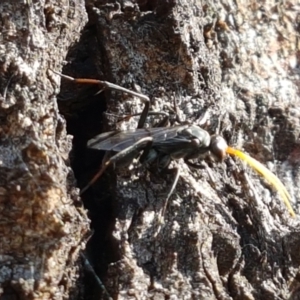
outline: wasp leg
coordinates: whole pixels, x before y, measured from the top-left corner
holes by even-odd
[[[143,128],[146,120],[147,116],[152,115],[163,115],[164,117],[157,125],[156,123],[154,127],[166,127],[169,121],[170,117],[168,113],[164,112],[159,112],[149,111],[150,102],[145,102],[145,106],[143,111],[141,113],[130,115],[124,118],[125,119],[129,117],[136,116],[140,115],[140,118],[137,129],[138,128]],[[174,108],[176,116],[176,121],[180,124],[186,123],[179,119],[178,112],[178,108],[175,99],[174,100]]]
[[[137,128],[139,129],[144,127],[145,122],[148,115],[149,110],[150,106],[150,100],[148,101],[144,101],[144,108],[141,114],[138,124]]]
[[[206,166],[203,164],[199,164],[193,163],[188,160],[185,160],[185,163],[190,167],[197,169],[206,169]]]
[[[132,145],[121,151],[112,156],[112,157],[102,164],[101,168],[100,169],[94,176],[91,180],[82,190],[80,194],[82,195],[90,186],[94,184],[97,180],[105,171],[111,164],[115,164],[120,161],[126,159],[126,157],[130,156],[134,152],[138,152],[148,147],[148,145],[153,143],[152,142],[153,138],[151,137],[146,137],[141,139]]]
[[[213,175],[209,167],[205,161],[202,162],[202,164],[197,164],[193,163],[188,160],[185,160],[185,162],[188,166],[192,168],[204,170],[206,171],[208,175],[213,188],[216,188],[216,180],[215,180]]]
[[[3,99],[6,100],[7,92],[9,86],[11,81],[14,76],[14,74],[9,78],[3,93]]]
[[[147,116],[152,115],[161,115],[165,117],[158,123],[153,126],[154,127],[166,127],[169,121],[170,117],[168,113],[164,112],[162,112],[148,111],[147,115],[146,116],[144,121],[143,119],[143,124],[140,124],[139,123],[138,128],[143,128],[145,121],[147,117]],[[141,115],[140,120],[144,118],[144,117],[142,118],[143,111],[142,114],[135,114],[130,116]],[[139,127],[139,126],[143,125],[141,126],[143,127]]]
[[[157,226],[158,226],[154,235],[157,236],[161,229],[162,225],[163,223],[164,225],[164,216],[168,205],[168,201],[171,196],[173,193],[177,185],[179,179],[180,173],[180,172],[179,168],[175,168],[167,170],[166,171],[166,172],[171,173],[175,173],[175,177],[174,178],[173,183],[164,201],[164,203],[161,211],[159,216],[158,217],[158,221]]]
[[[154,125],[156,126],[153,127],[167,127],[167,126],[169,122],[169,118],[170,120],[169,114],[165,113],[164,114],[165,115],[164,117],[161,121]],[[162,113],[159,114],[163,115]]]
[[[153,141],[152,141],[148,143],[145,147],[142,154],[139,159],[140,163],[143,164],[148,162],[149,160],[149,155],[153,145]]]
[[[154,125],[153,127],[164,127],[168,124],[169,118],[169,114],[165,112],[163,112],[149,111],[147,115],[148,116],[152,115],[156,116],[160,116],[160,115],[164,116],[163,120],[159,122],[160,123]],[[135,114],[125,115],[125,116],[118,119],[118,122],[127,121],[131,118],[137,116],[141,116],[141,113],[137,113]]]
[[[170,169],[166,172],[175,173],[174,180],[173,178],[173,183],[165,200],[164,205],[161,212],[161,220],[163,220],[164,215],[167,208],[169,198],[170,198],[174,191],[176,187],[180,176],[180,172],[179,168],[172,168],[174,169]]]
[[[78,78],[73,78],[73,77],[62,74],[53,70],[50,70],[54,73],[68,80],[73,81],[76,83],[85,84],[91,84],[98,85],[101,87],[101,91],[108,89],[117,91],[129,94],[130,95],[140,98],[144,104],[145,105],[138,123],[138,128],[143,128],[146,119],[148,114],[150,105],[150,101],[149,97],[143,94],[127,89],[115,84],[105,81],[101,81],[96,79]]]
[[[103,90],[105,89],[109,89],[122,92],[125,93],[138,97],[142,99],[144,103],[146,103],[150,102],[150,101],[149,97],[140,93],[127,89],[115,84],[105,81],[101,81],[96,79],[78,78],[73,78],[73,77],[62,74],[53,70],[50,70],[54,73],[68,80],[73,81],[76,83],[87,84],[92,84],[101,86]]]

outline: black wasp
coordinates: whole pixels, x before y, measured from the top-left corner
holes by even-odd
[[[148,167],[154,167],[160,170],[166,169],[172,160],[184,159],[187,164],[193,167],[199,167],[194,164],[190,160],[200,158],[204,155],[210,154],[221,162],[227,154],[234,155],[245,161],[255,170],[267,180],[279,193],[283,199],[291,215],[296,216],[289,202],[291,198],[285,187],[277,177],[260,163],[251,157],[240,151],[228,146],[224,138],[218,135],[211,135],[206,131],[197,125],[192,124],[178,125],[171,127],[156,127],[148,129],[143,128],[144,124],[149,112],[150,100],[148,96],[129,90],[118,85],[107,82],[94,79],[74,78],[53,71],[55,74],[78,83],[99,85],[102,90],[109,89],[126,93],[139,98],[143,101],[145,105],[138,124],[138,128],[134,130],[122,131],[115,131],[103,133],[88,141],[88,148],[111,152],[111,156],[106,155],[100,169],[88,184],[82,189],[81,194],[85,192],[104,172],[109,165],[129,164],[134,158],[139,157],[140,162]],[[176,186],[179,176],[178,169],[173,184],[167,198],[168,199],[174,190]]]

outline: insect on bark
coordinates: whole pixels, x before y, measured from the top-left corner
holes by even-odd
[[[246,162],[257,172],[262,176],[278,191],[291,215],[295,218],[295,214],[290,204],[291,197],[282,183],[276,176],[260,163],[251,157],[240,151],[228,146],[224,138],[218,135],[211,135],[205,130],[194,124],[190,124],[178,125],[170,127],[156,127],[148,129],[143,128],[146,119],[149,112],[150,100],[148,96],[138,93],[108,82],[94,79],[74,78],[52,71],[56,74],[66,79],[74,81],[76,83],[99,85],[102,90],[106,89],[110,89],[138,97],[144,102],[144,108],[140,116],[137,129],[125,131],[113,131],[100,134],[88,141],[87,148],[105,151],[113,153],[110,157],[106,155],[102,164],[99,170],[85,187],[81,190],[82,195],[101,176],[110,165],[115,165],[121,162],[130,162],[134,158],[139,157],[139,161],[147,167],[151,168],[155,167],[159,170],[167,169],[172,160],[184,159],[185,163],[193,167],[198,167],[190,160],[200,158],[204,155],[210,154],[220,162],[229,154],[237,157]],[[177,169],[175,175],[174,182],[166,198],[162,212],[162,216],[166,208],[169,197],[171,196],[177,184],[180,175]]]

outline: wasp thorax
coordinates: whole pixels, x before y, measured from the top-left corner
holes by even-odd
[[[219,160],[222,161],[226,156],[226,150],[228,146],[224,138],[220,136],[216,135],[212,135],[211,137],[210,148],[211,153]]]

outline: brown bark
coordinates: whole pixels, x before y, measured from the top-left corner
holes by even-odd
[[[297,67],[299,63],[297,31],[298,14],[292,2],[281,4],[269,2],[262,7],[255,3],[186,1],[88,1],[87,8],[89,19],[79,42],[68,54],[69,65],[62,72],[79,77],[94,77],[113,82],[130,89],[139,89],[150,97],[153,110],[172,112],[175,97],[181,118],[194,121],[205,112],[208,120],[204,127],[211,133],[220,132],[232,146],[243,149],[273,170],[283,181],[295,200],[294,207],[297,212],[299,170],[298,166],[299,104]],[[89,257],[111,296],[116,299],[298,299],[299,227],[297,220],[292,220],[281,200],[259,176],[239,161],[230,157],[220,164],[208,161],[205,170],[190,170],[183,162],[173,163],[181,169],[181,178],[174,194],[169,201],[162,225],[159,221],[166,194],[172,183],[172,175],[152,174],[136,163],[132,169],[109,170],[83,197],[91,216],[94,235],[89,246]],[[50,77],[49,67],[59,71],[66,52],[75,41],[84,22],[84,9],[78,1],[67,7],[52,2],[44,9],[30,2],[26,5],[29,33],[12,34],[12,29],[6,31],[5,48],[1,51],[3,75],[1,79],[2,96],[1,157],[3,163],[1,168],[2,234],[1,250],[4,257],[3,270],[9,269],[9,275],[1,277],[2,286],[12,288],[24,298],[59,298],[69,293],[76,269],[74,265],[87,229],[86,217],[71,199],[76,199],[76,192],[67,184],[66,175],[69,170],[66,166],[70,142],[65,134],[63,121],[58,114],[54,99],[57,76]],[[69,133],[74,134],[73,168],[80,186],[84,186],[96,171],[101,161],[99,153],[86,150],[85,141],[99,132],[116,128],[114,115],[140,112],[143,106],[140,100],[110,91],[95,96],[96,91],[66,83],[58,97],[60,110],[67,120]],[[12,54],[19,44],[23,45],[22,61]],[[123,129],[137,127],[134,119],[118,125]],[[3,24],[10,24],[5,15],[7,4],[1,4]],[[107,104],[107,112],[103,122],[100,117],[104,99]],[[98,297],[99,291],[90,287],[90,298]],[[47,47],[34,46],[46,36]],[[10,40],[17,44],[12,49]],[[153,126],[154,120],[150,118],[149,125]]]
[[[78,276],[78,256],[84,245],[89,223],[74,185],[74,178],[69,164],[68,157],[71,146],[71,138],[66,132],[64,119],[59,115],[55,96],[58,84],[54,80],[49,68],[56,68],[61,65],[68,48],[79,37],[79,33],[86,21],[86,14],[83,1],[2,1],[0,7],[1,45],[0,52],[1,70],[0,89],[1,93],[0,104],[1,125],[0,134],[1,143],[0,150],[0,204],[1,210],[0,241],[1,263],[0,271],[1,299],[59,299],[68,298],[75,290],[75,286]]]

